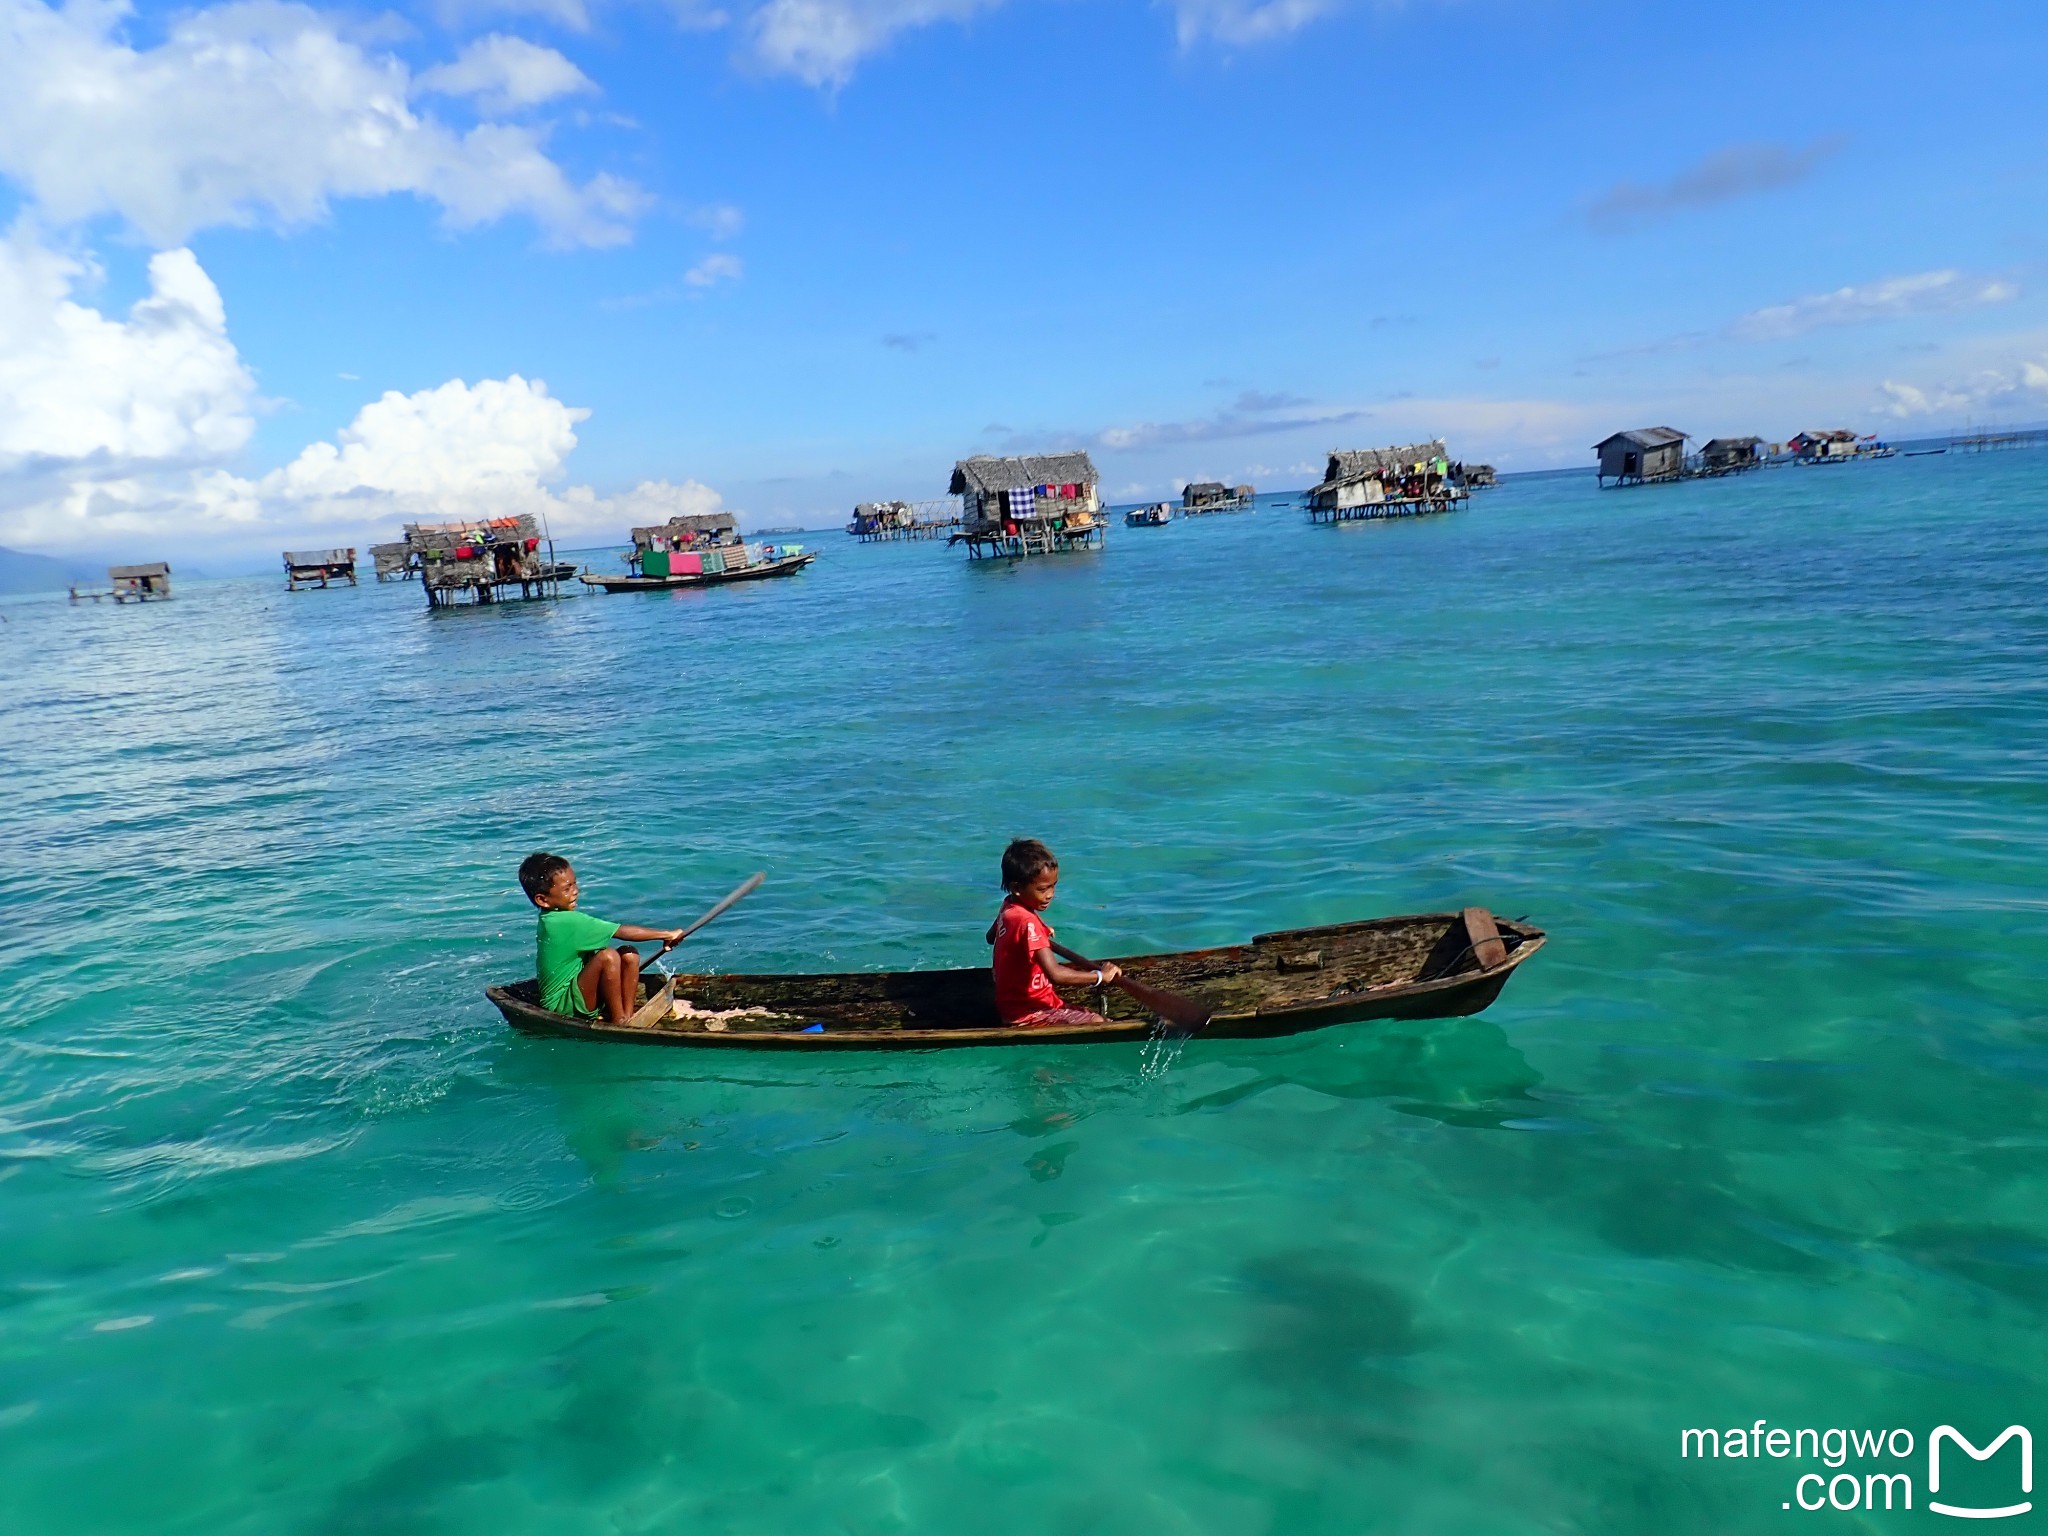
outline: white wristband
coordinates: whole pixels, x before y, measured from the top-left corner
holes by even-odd
[[[1103,980],[1102,971],[1098,968],[1094,974],[1094,987],[1099,990],[1103,985]]]

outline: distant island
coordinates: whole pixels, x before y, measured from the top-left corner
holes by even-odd
[[[41,555],[0,547],[0,595],[54,591],[61,592],[89,573],[71,563]]]

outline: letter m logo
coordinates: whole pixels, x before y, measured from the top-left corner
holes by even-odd
[[[1941,1425],[1928,1438],[1929,1469],[1928,1490],[1931,1495],[1940,1489],[1942,1444],[1946,1439],[1975,1461],[1987,1461],[2016,1436],[2020,1446],[2020,1492],[2030,1495],[2032,1490],[2032,1445],[2030,1431],[2021,1425],[2011,1425],[1982,1451],[1950,1425]],[[1929,1499],[1929,1509],[1940,1514],[1968,1518],[1999,1518],[2026,1514],[2032,1507],[2030,1500],[2000,1507],[1954,1506]]]

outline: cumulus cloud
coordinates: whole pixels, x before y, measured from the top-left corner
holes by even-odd
[[[770,0],[755,12],[748,23],[749,47],[754,63],[768,71],[791,74],[813,86],[836,89],[847,83],[860,60],[880,50],[898,32],[943,21],[962,21],[983,10],[995,8],[1002,0]]]
[[[1730,334],[1741,340],[1777,340],[1822,328],[1955,310],[2010,301],[2019,295],[2017,286],[2003,279],[1968,276],[1952,268],[1885,279],[1871,284],[1845,287],[1750,312],[1731,324]]]
[[[120,320],[78,302],[73,294],[98,276],[86,257],[53,248],[24,220],[0,239],[0,473],[45,472],[72,463],[109,465],[203,459],[238,451],[252,435],[255,384],[228,335],[221,294],[189,250],[158,252],[148,264],[149,292]]]
[[[416,79],[416,92],[474,98],[482,112],[496,116],[539,105],[572,94],[595,92],[598,87],[574,64],[558,52],[510,35],[494,34],[472,41],[454,61],[425,71]]]
[[[1232,46],[1252,45],[1287,36],[1337,9],[1336,0],[1171,0],[1178,43],[1186,49],[1206,39]]]
[[[176,246],[202,227],[225,224],[301,225],[323,217],[332,199],[409,193],[437,203],[450,226],[470,227],[519,213],[535,220],[556,244],[608,245],[624,241],[647,199],[632,183],[604,174],[577,185],[547,153],[542,128],[486,121],[462,134],[408,105],[416,85],[403,61],[343,37],[332,20],[303,6],[271,0],[244,0],[182,14],[155,47],[133,48],[118,34],[128,8],[114,0],[78,0],[60,11],[38,0],[0,0],[0,172],[17,182],[47,219],[67,223],[112,213],[158,246]],[[498,80],[482,89],[491,100],[562,83],[575,66],[500,49]],[[484,79],[488,56],[467,56],[469,79]]]
[[[1645,184],[1626,180],[1617,183],[1586,207],[1585,216],[1595,227],[1615,231],[1689,211],[1799,184],[1811,177],[1818,167],[1841,150],[1845,140],[1830,135],[1798,148],[1772,143],[1736,144],[1713,152],[1665,181]]]
[[[1982,370],[1966,378],[1922,386],[1887,378],[1880,386],[1884,412],[1897,419],[1955,416],[2008,410],[2037,411],[2048,405],[2048,364],[2029,360],[2008,368]]]
[[[185,541],[328,530],[389,534],[403,521],[527,513],[544,517],[559,539],[718,507],[718,493],[697,482],[650,481],[615,497],[564,482],[578,426],[590,413],[554,398],[543,381],[520,377],[449,382],[409,394],[392,391],[365,405],[345,429],[266,474],[245,478],[232,465],[253,434],[256,387],[230,339],[220,293],[188,250],[161,252],[150,261],[150,292],[119,319],[80,302],[76,292],[95,276],[86,259],[53,248],[19,225],[0,244],[0,543],[67,550],[130,534]]]

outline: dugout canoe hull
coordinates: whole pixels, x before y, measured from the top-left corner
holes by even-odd
[[[922,1050],[1003,1045],[1071,1045],[1143,1040],[1154,1032],[1154,1018],[1118,990],[1107,992],[1105,1025],[1026,1028],[1003,1025],[995,1013],[992,974],[984,969],[775,975],[680,975],[651,992],[631,1021],[617,1026],[556,1014],[541,1007],[533,981],[487,987],[486,994],[511,1026],[529,1034],[731,1050]],[[1492,1004],[1515,970],[1547,942],[1543,930],[1469,908],[1259,935],[1244,946],[1116,958],[1136,981],[1197,999],[1216,1011],[1202,1038],[1247,1039],[1293,1035],[1339,1024],[1381,1019],[1424,1019],[1472,1015]],[[675,997],[696,1011],[682,1019],[671,1016]],[[704,1016],[733,1010],[765,1010],[708,1022]],[[1069,1001],[1103,1010],[1101,994]]]
[[[635,575],[612,577],[583,574],[580,579],[585,585],[599,588],[608,593],[678,590],[785,577],[799,572],[818,557],[813,553],[806,553],[783,559],[759,563],[735,570],[653,577]]]

